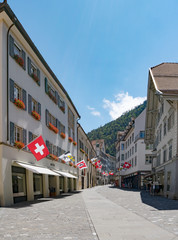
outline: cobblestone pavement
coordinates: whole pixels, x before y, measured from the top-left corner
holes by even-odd
[[[43,240],[47,239],[56,240],[98,240],[88,213],[85,208],[85,204],[82,197],[82,192],[72,194],[66,194],[58,198],[45,198],[37,200],[31,203],[25,202],[16,204],[12,207],[6,208],[0,207],[0,240],[6,240],[24,240],[28,239],[32,240],[37,239]]]
[[[98,187],[96,191],[103,196],[109,200],[142,217],[148,220],[154,224],[158,225],[168,231],[178,236],[178,200],[171,200],[163,197],[157,196],[151,196],[148,192],[144,191],[140,192],[141,191],[127,190],[129,189],[121,190],[123,189],[114,188],[111,186],[106,186],[102,187]]]

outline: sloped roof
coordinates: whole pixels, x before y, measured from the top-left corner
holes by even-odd
[[[161,64],[151,68],[152,73],[156,84],[158,89],[159,90],[164,94],[177,94],[178,92],[178,63],[163,63]]]

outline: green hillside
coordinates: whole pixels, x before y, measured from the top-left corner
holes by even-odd
[[[121,116],[115,120],[108,123],[103,126],[93,130],[87,134],[90,140],[103,139],[105,140],[106,149],[106,153],[111,154],[109,155],[115,156],[116,152],[115,151],[115,143],[117,136],[117,132],[119,131],[123,131],[125,128],[129,123],[132,117],[136,118],[146,107],[146,100],[144,103],[136,107],[132,110],[125,113]]]

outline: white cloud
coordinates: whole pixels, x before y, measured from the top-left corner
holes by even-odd
[[[132,109],[140,104],[142,104],[146,99],[146,97],[137,97],[129,96],[128,92],[124,93],[123,91],[115,96],[115,100],[114,101],[110,101],[106,99],[103,99],[103,103],[104,103],[103,107],[109,111],[109,115],[111,116],[112,120],[114,120],[121,116],[121,115],[127,111],[131,110]]]
[[[101,116],[100,112],[95,110],[95,108],[88,106],[87,107],[91,112],[92,115],[97,116]]]

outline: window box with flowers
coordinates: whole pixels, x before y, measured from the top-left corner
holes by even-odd
[[[61,132],[60,134],[61,138],[65,139],[66,137],[65,133]]]
[[[25,144],[24,143],[19,141],[15,141],[14,144],[18,149],[20,149],[24,148]]]
[[[38,77],[35,73],[32,73],[31,76],[34,80],[34,81],[38,83],[40,81]]]
[[[51,130],[56,134],[60,131],[51,123],[49,123],[49,129]]]
[[[61,111],[64,113],[65,113],[65,107],[64,106],[60,106]]]
[[[90,161],[89,157],[88,159],[87,157],[87,161]]]
[[[77,168],[77,165],[73,165],[74,168]]]
[[[48,96],[56,103],[57,103],[57,99],[56,98],[51,92],[52,91],[48,91]]]
[[[25,105],[23,101],[15,98],[14,100],[14,104],[19,108],[21,109],[25,109]]]
[[[73,142],[73,141],[72,137],[68,137],[69,142]]]
[[[50,153],[49,156],[52,160],[58,161],[60,159],[55,155]]]
[[[15,61],[22,67],[24,67],[24,62],[23,57],[22,59],[19,55],[15,54],[14,57]]]
[[[85,153],[85,156],[88,157],[88,155],[89,154]]]
[[[80,150],[84,155],[85,151],[81,148],[80,149]]]
[[[40,113],[39,115],[36,111],[32,111],[31,113],[34,118],[39,121],[40,121],[40,117],[41,119],[40,115]]]
[[[69,162],[69,166],[73,166],[74,164],[71,162]]]
[[[61,163],[65,164],[66,163],[65,160],[61,159]]]
[[[73,145],[76,146],[77,144],[77,142],[75,141],[73,141]]]

